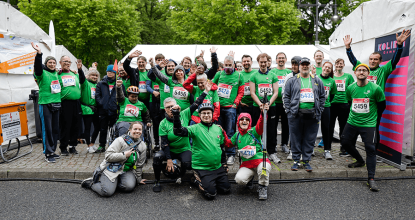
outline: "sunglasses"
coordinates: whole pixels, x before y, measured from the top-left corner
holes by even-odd
[[[250,121],[249,118],[241,118],[240,121],[248,121],[249,122]]]

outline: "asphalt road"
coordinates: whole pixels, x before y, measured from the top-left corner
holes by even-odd
[[[268,189],[268,201],[261,201],[257,199],[256,187],[251,191],[247,190],[242,186],[232,185],[231,195],[218,195],[214,201],[207,201],[193,188],[187,182],[181,185],[171,184],[165,184],[161,193],[153,193],[151,185],[140,186],[131,194],[117,193],[112,198],[102,198],[93,192],[82,188],[78,184],[41,182],[0,182],[0,219],[144,219],[269,219],[413,219],[415,215],[414,200],[415,190],[415,180],[402,180],[392,181],[378,181],[381,191],[377,193],[369,191],[364,182],[354,182],[350,181],[279,184],[270,185]]]

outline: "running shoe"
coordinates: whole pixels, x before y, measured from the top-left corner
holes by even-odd
[[[160,192],[161,190],[161,186],[159,182],[160,181],[155,181],[155,183],[153,187],[153,192]]]
[[[309,161],[305,161],[303,165],[303,166],[307,172],[312,172],[313,169],[309,163]]]
[[[329,150],[325,150],[324,155],[325,159],[328,160],[333,160],[332,155],[331,155]]]
[[[95,153],[101,153],[105,152],[105,147],[101,146],[99,146],[97,150],[96,149]]]
[[[92,186],[93,182],[93,178],[91,177],[92,178],[88,178],[82,181],[81,186],[82,187],[88,189],[90,189]]]
[[[291,168],[292,171],[298,171],[298,170],[300,163],[299,161],[294,161],[294,162]]]
[[[379,190],[378,186],[377,185],[374,180],[375,179],[369,179],[367,183],[368,186],[370,190],[374,192],[378,192]]]
[[[232,156],[232,155],[228,157],[227,164],[229,165],[233,165],[235,161],[235,156]]]
[[[352,156],[348,153],[346,152],[343,152],[339,153],[339,156],[342,157],[348,157]]]
[[[69,153],[67,149],[65,148],[66,149],[61,149],[61,156],[69,156]]]
[[[97,149],[98,148],[94,145],[88,148],[88,153],[95,153],[95,152]]]
[[[269,158],[275,163],[281,163],[280,159],[278,158],[276,153],[269,155]]]
[[[365,166],[365,162],[363,161],[356,161],[356,162],[349,164],[348,165],[349,168],[351,168],[364,167]]]
[[[322,138],[318,145],[318,147],[324,147],[324,143]]]
[[[290,152],[290,150],[286,144],[285,144],[281,146],[282,151],[287,154],[291,153]]]
[[[289,161],[293,160],[292,155],[292,153],[290,149],[289,154],[287,157],[287,160],[291,160]]]
[[[73,147],[69,147],[69,153],[74,154],[78,154],[78,152],[75,147],[74,145]]]
[[[266,200],[267,198],[267,186],[260,185],[258,186],[259,200]]]
[[[47,156],[45,159],[46,162],[51,163],[55,163],[56,161],[54,157],[52,156]]]
[[[54,153],[50,155],[56,159],[60,159],[60,156]]]

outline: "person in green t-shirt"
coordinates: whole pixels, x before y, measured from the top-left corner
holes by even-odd
[[[355,74],[357,79],[356,83],[349,86],[346,91],[346,98],[351,106],[350,110],[350,114],[341,139],[342,146],[357,160],[355,162],[348,165],[349,168],[361,167],[365,166],[365,161],[357,150],[355,145],[357,136],[360,135],[365,146],[366,156],[366,161],[368,173],[368,181],[367,183],[371,191],[378,191],[379,189],[374,180],[376,165],[376,133],[377,117],[382,114],[386,107],[385,95],[380,86],[373,83],[368,80],[370,69],[366,64],[359,64],[355,69]]]
[[[119,63],[118,66],[118,79],[121,79],[123,82],[124,88],[126,89],[130,87],[131,85],[131,81],[132,81],[131,79],[135,80],[135,78],[134,77],[130,77],[126,71],[124,70],[123,63]],[[133,83],[134,85],[136,84],[134,83]],[[124,92],[126,92],[125,90]]]
[[[203,103],[199,105],[198,109],[201,119],[201,123],[186,127],[182,126],[180,112],[178,111],[179,107],[177,105],[173,107],[174,125],[173,132],[176,136],[192,138],[193,142],[192,155],[192,167],[194,171],[195,181],[199,186],[199,188],[204,196],[208,199],[214,199],[216,195],[217,191],[221,193],[229,193],[231,187],[227,176],[228,168],[226,162],[226,156],[224,150],[224,137],[227,133],[220,127],[212,122],[214,107],[209,103]]]
[[[265,52],[258,55],[257,59],[260,69],[256,73],[252,74],[249,81],[251,96],[254,102],[253,104],[254,108],[254,113],[252,117],[252,124],[255,125],[258,120],[264,105],[260,99],[263,99],[266,93],[267,95],[269,108],[268,114],[267,129],[268,133],[267,140],[267,149],[270,159],[275,163],[280,163],[281,161],[277,156],[275,148],[276,148],[277,125],[276,110],[275,101],[278,96],[278,80],[277,75],[272,73],[267,69],[267,64],[268,56]]]
[[[61,88],[56,70],[56,59],[51,56],[46,57],[44,66],[42,63],[42,54],[40,47],[32,42],[31,45],[37,52],[34,61],[34,72],[39,88],[39,98],[38,102],[39,106],[39,116],[41,121],[42,133],[43,154],[45,154],[45,160],[51,163],[55,163],[57,158],[61,157],[55,153],[59,136],[59,117],[61,106],[61,95],[60,97]]]
[[[331,148],[332,136],[330,135],[330,131],[329,127],[330,123],[331,106],[331,102],[334,98],[334,97],[337,92],[337,86],[333,78],[333,64],[330,62],[325,62],[323,65],[323,73],[318,76],[323,83],[325,92],[325,96],[326,100],[324,106],[324,110],[321,116],[321,124],[322,140],[324,143],[324,152],[323,156],[324,156],[326,160],[331,160],[333,159],[330,152]]]
[[[317,76],[321,74],[322,72],[322,67],[324,58],[324,54],[321,50],[317,50],[314,54],[314,59],[316,64],[317,65],[313,66],[313,71],[315,71],[315,75]]]
[[[247,113],[251,115],[253,115],[253,109],[254,109],[253,105],[253,101],[250,93],[249,80],[252,74],[256,73],[258,71],[252,69],[252,63],[253,61],[251,56],[249,55],[244,55],[242,56],[242,60],[243,70],[239,72],[242,74],[244,81],[244,93],[242,98],[240,102],[239,111],[241,113]]]

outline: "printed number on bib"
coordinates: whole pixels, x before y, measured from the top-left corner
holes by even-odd
[[[370,99],[368,98],[354,98],[353,100],[352,107],[352,111],[356,113],[369,113],[370,108],[369,101],[370,103]]]
[[[182,87],[174,87],[173,90],[173,98],[183,100],[187,100],[188,95],[188,91],[186,90]]]
[[[377,76],[369,76],[367,77],[368,81],[372,82],[376,84],[377,80]]]
[[[264,97],[265,93],[267,93],[267,95],[272,95],[273,93],[273,91],[272,84],[259,84],[258,87],[258,92],[260,97]]]
[[[249,145],[245,147],[239,150],[238,150],[244,158],[249,159],[254,156],[255,156],[256,152],[256,147],[254,146],[249,146]]]
[[[170,93],[170,89],[168,85],[165,84],[164,87],[164,92],[166,93]]]
[[[91,99],[95,99],[95,96],[96,88],[91,88]]]
[[[68,76],[62,76],[62,79],[63,87],[74,86],[75,86],[75,77],[73,76],[66,75]]]
[[[58,80],[55,80],[51,82],[51,92],[52,94],[59,93],[61,92],[61,88],[60,84]]]
[[[244,96],[250,95],[250,91],[249,82],[247,82],[246,84],[245,82],[244,91]]]
[[[337,87],[337,91],[345,91],[345,80],[335,80],[336,85]]]
[[[218,96],[224,98],[230,98],[230,95],[232,90],[232,86],[230,85],[225,84],[221,83],[219,83],[218,92]]]
[[[146,84],[146,82],[144,81],[140,81],[139,84],[139,92],[142,93],[147,93]]]
[[[284,84],[286,77],[287,76],[277,76],[278,80],[278,83],[279,87],[282,87]]]
[[[325,94],[326,100],[328,98],[330,90],[330,87],[328,86],[324,86],[325,90]]]
[[[300,102],[314,102],[314,94],[312,89],[310,88],[303,88],[302,90],[301,88],[300,97]]]
[[[124,112],[124,116],[131,117],[138,117],[139,113],[139,108],[133,105],[129,104],[126,107]]]

